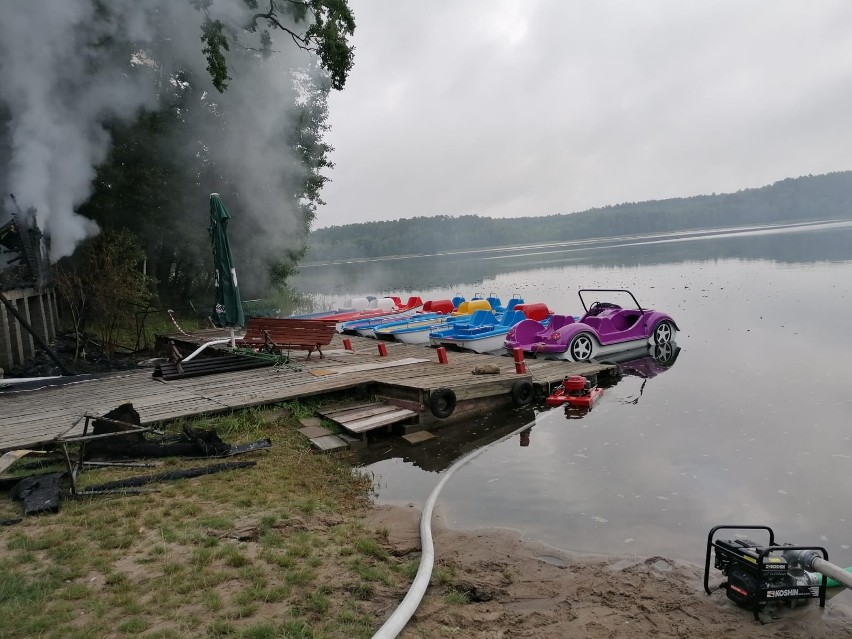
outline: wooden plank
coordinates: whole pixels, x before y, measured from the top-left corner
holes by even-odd
[[[332,413],[320,412],[323,416],[341,423],[348,422],[396,411],[398,407],[382,403],[359,409],[355,409],[350,411],[337,411]]]
[[[510,392],[512,385],[519,380],[515,379],[510,383],[503,382],[464,387],[458,387],[454,389],[457,400],[464,400],[495,396],[500,395],[506,395]]]
[[[403,408],[387,414],[340,424],[348,431],[358,434],[395,423],[409,419],[418,414]]]
[[[362,408],[376,405],[378,402],[357,402],[353,403],[341,403],[326,405],[316,412],[322,415],[333,413],[339,411]]]
[[[428,361],[422,358],[406,358],[399,360],[390,360],[371,362],[338,367],[334,367],[324,366],[323,368],[335,373],[344,373],[361,372],[398,367]]]

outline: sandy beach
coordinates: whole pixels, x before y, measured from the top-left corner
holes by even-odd
[[[423,601],[401,636],[410,638],[455,636],[482,639],[506,639],[512,637],[604,639],[618,637],[688,637],[692,639],[717,639],[735,637],[740,639],[852,637],[852,599],[847,591],[833,588],[824,610],[814,600],[792,609],[767,610],[762,616],[771,623],[760,624],[753,619],[752,613],[733,604],[720,589],[709,596],[703,590],[703,566],[658,556],[597,556],[581,555],[522,540],[516,532],[502,530],[456,531],[438,528],[435,532],[436,565],[454,572],[454,588],[463,587],[471,601],[465,605],[448,604],[445,590],[434,579]],[[376,506],[368,524],[385,531],[393,554],[419,553],[419,511],[413,507]],[[721,572],[711,572],[711,587],[721,582]],[[389,604],[385,617],[391,613],[397,604],[385,601]]]

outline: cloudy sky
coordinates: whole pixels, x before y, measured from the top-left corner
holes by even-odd
[[[344,90],[330,100],[334,168],[315,227],[435,214],[511,217],[573,212],[607,204],[723,192],[766,185],[782,178],[852,169],[852,3],[847,0],[641,0],[429,0],[350,0],[357,21],[355,66]]]

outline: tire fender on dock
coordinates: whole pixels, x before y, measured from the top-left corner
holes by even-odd
[[[535,393],[533,383],[529,380],[519,380],[514,382],[510,390],[513,406],[520,407],[526,406],[532,402]]]
[[[457,400],[456,395],[452,389],[446,388],[440,388],[431,392],[429,398],[429,406],[430,410],[435,417],[442,419],[449,417],[453,412],[456,406]]]

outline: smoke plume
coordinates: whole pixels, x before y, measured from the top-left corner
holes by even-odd
[[[105,125],[109,122],[134,120],[147,110],[159,109],[167,86],[179,71],[186,71],[208,90],[195,92],[209,109],[211,104],[228,111],[228,127],[213,134],[199,129],[197,139],[217,139],[207,151],[223,175],[240,193],[239,215],[248,216],[256,226],[275,224],[277,238],[299,228],[296,203],[287,198],[282,176],[302,170],[280,135],[297,96],[289,70],[308,55],[283,41],[269,58],[231,55],[229,59],[231,80],[224,95],[211,90],[200,35],[204,14],[189,0],[111,0],[105,4],[87,0],[0,0],[0,149],[8,154],[0,160],[0,182],[6,214],[10,213],[8,193],[13,192],[23,207],[36,206],[40,225],[51,237],[53,259],[71,254],[79,242],[97,232],[97,226],[74,211],[91,196],[96,169],[109,152],[111,140]],[[243,0],[215,0],[207,9],[211,18],[220,20],[230,29],[241,32],[249,17]],[[283,249],[270,236],[257,238],[256,255],[272,256]],[[197,210],[187,212],[200,233],[206,233],[207,201],[199,201]],[[117,55],[115,47],[102,45],[110,42],[131,43],[125,55]],[[200,118],[198,126],[210,126],[209,119]]]

